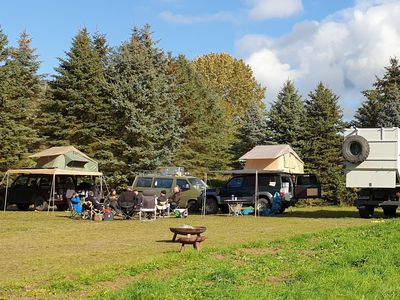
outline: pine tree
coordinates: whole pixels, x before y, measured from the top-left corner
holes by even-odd
[[[304,133],[304,121],[305,115],[304,102],[299,94],[292,81],[288,80],[284,85],[282,89],[279,93],[276,100],[272,104],[268,116],[268,127],[272,133],[270,140],[278,144],[290,144],[296,151],[300,151],[301,149],[299,142]]]
[[[168,74],[168,58],[161,49],[157,48],[151,36],[150,27],[147,25],[142,28],[134,27],[130,40],[122,45],[113,56],[111,62],[110,75],[111,99],[117,124],[117,132],[119,140],[119,146],[114,150],[119,152],[117,156],[122,158],[124,165],[121,171],[121,175],[126,174],[128,179],[136,171],[153,169],[159,166],[172,164],[180,139],[181,131],[178,125],[180,117],[174,94],[173,77]]]
[[[92,40],[86,28],[80,30],[73,40],[71,49],[66,53],[66,59],[60,58],[60,66],[56,68],[57,73],[50,83],[51,100],[44,106],[47,113],[44,117],[46,125],[41,129],[52,145],[72,144],[89,155],[99,160],[100,167],[107,172],[110,165],[106,162],[112,157],[111,151],[106,150],[110,147],[109,143],[110,131],[114,122],[111,116],[110,104],[108,103],[107,94],[106,67],[104,63],[107,55],[107,48],[104,36],[100,36],[96,39],[96,43]]]
[[[1,108],[0,117],[0,136],[2,140],[3,146],[0,152],[0,168],[2,172],[11,167],[29,166],[33,162],[26,157],[37,148],[41,145],[41,140],[38,136],[36,131],[34,125],[42,95],[42,82],[41,77],[37,73],[39,66],[35,50],[30,47],[31,41],[28,35],[24,31],[20,36],[17,48],[7,48],[7,37],[0,31],[0,104]]]
[[[305,104],[306,114],[306,118],[302,153],[307,170],[314,172],[318,175],[321,181],[323,190],[323,195],[327,201],[335,204],[339,203],[340,196],[344,191],[344,178],[341,163],[341,152],[342,138],[340,134],[342,123],[342,112],[338,102],[338,97],[329,89],[320,82],[316,89],[309,94]]]
[[[395,126],[400,126],[399,120],[395,117],[399,114],[397,102],[400,102],[400,66],[397,58],[390,58],[390,66],[385,67],[386,72],[382,78],[377,78],[373,85],[372,89],[364,91],[363,94],[367,98],[356,112],[355,117],[355,124],[359,127],[374,127],[394,125]]]
[[[231,159],[228,153],[228,145],[223,137],[227,126],[223,116],[224,110],[220,103],[218,96],[208,88],[204,79],[194,69],[190,62],[183,55],[171,60],[169,67],[171,74],[175,79],[175,89],[177,105],[180,112],[179,126],[185,131],[182,137],[182,141],[177,151],[174,161],[176,165],[184,167],[194,174],[200,175],[209,170],[218,170],[227,168]]]

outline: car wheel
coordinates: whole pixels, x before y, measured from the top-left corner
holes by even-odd
[[[374,207],[372,206],[364,206],[366,207],[362,207],[358,208],[360,217],[363,218],[372,218],[374,214]]]
[[[390,218],[394,218],[396,216],[396,212],[397,206],[384,206],[382,207],[384,214],[384,216]]]
[[[47,210],[48,208],[48,204],[42,196],[39,196],[35,198],[34,203],[35,210],[42,211]]]
[[[200,208],[200,207],[197,201],[190,201],[187,206],[189,214],[190,213],[198,213]]]
[[[218,211],[218,204],[216,200],[217,199],[211,198],[207,198],[206,200],[205,209],[205,213],[208,214],[216,214]]]
[[[257,207],[257,211],[261,211],[265,209],[270,209],[272,206],[271,200],[264,198],[259,198]]]
[[[20,203],[16,205],[19,211],[20,210],[25,211],[29,209],[30,205],[31,204],[24,203]]]

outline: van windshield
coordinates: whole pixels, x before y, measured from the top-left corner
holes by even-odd
[[[208,187],[202,180],[196,177],[192,177],[194,178],[187,178],[191,185],[196,188],[199,189],[203,189]]]

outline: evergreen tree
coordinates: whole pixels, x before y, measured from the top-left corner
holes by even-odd
[[[304,122],[305,114],[304,103],[293,82],[289,80],[284,84],[282,89],[279,93],[276,100],[272,104],[271,108],[268,115],[268,127],[272,133],[270,140],[278,144],[289,144],[297,151],[302,151],[299,143],[304,133]]]
[[[48,137],[50,144],[55,145],[71,144],[98,160],[101,168],[107,172],[110,167],[108,160],[112,159],[112,152],[108,150],[110,146],[110,132],[114,123],[110,113],[111,109],[107,97],[107,87],[105,61],[108,50],[104,36],[97,35],[96,44],[91,38],[88,32],[84,27],[73,39],[71,48],[66,54],[66,59],[60,58],[60,66],[56,68],[57,73],[50,83],[51,100],[45,105],[46,115],[46,124],[42,128],[42,132]]]
[[[384,68],[386,71],[383,78],[377,78],[371,90],[367,90],[363,92],[364,96],[367,98],[356,112],[355,117],[356,121],[355,122],[356,126],[361,127],[369,127],[390,126],[388,124],[395,126],[400,126],[399,120],[397,116],[400,112],[398,108],[397,102],[400,102],[400,66],[397,58],[390,58],[390,66]]]
[[[157,48],[151,36],[150,27],[147,25],[142,28],[134,27],[130,40],[122,45],[113,56],[111,62],[110,75],[111,99],[116,120],[119,143],[115,150],[122,159],[124,164],[121,172],[129,177],[136,171],[153,169],[162,165],[170,165],[174,159],[175,154],[180,141],[181,131],[179,127],[179,110],[176,104],[173,79],[172,75],[168,74],[168,58],[161,49]]]
[[[258,145],[262,145],[267,143],[268,131],[267,126],[266,111],[262,107],[256,106],[250,106],[245,112],[243,116],[240,121],[242,125],[236,134],[236,142],[233,144],[232,149],[235,159],[232,165],[234,168],[238,168],[240,165],[238,161],[239,158],[254,147]]]
[[[315,172],[319,177],[321,181],[323,190],[323,195],[327,201],[336,204],[338,203],[341,195],[345,190],[344,185],[344,178],[341,163],[341,152],[342,138],[340,134],[342,123],[342,112],[338,102],[338,97],[329,89],[320,82],[316,89],[309,94],[305,104],[306,114],[306,118],[302,152],[306,168],[310,171]]]
[[[34,127],[34,123],[38,110],[38,106],[42,96],[42,82],[41,77],[37,73],[39,64],[35,50],[30,47],[31,40],[25,31],[20,36],[17,48],[7,48],[7,38],[1,30],[0,32],[0,104],[1,108],[0,117],[0,134],[3,144],[0,155],[1,158],[0,163],[1,172],[10,167],[28,166],[33,162],[26,156],[40,146],[41,142]]]
[[[224,110],[220,103],[218,96],[209,89],[204,80],[194,69],[190,62],[183,55],[175,59],[171,59],[170,70],[175,79],[175,92],[177,96],[177,103],[180,113],[179,125],[184,131],[181,144],[178,148],[174,162],[177,166],[182,166],[194,173],[200,175],[209,170],[218,170],[227,168],[231,159],[228,153],[228,144],[223,136],[226,131],[226,127],[225,118],[223,118]]]

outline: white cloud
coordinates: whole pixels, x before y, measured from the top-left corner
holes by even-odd
[[[249,12],[249,17],[254,20],[261,20],[275,18],[282,18],[289,17],[302,11],[303,7],[301,0],[247,0],[248,4],[252,6]]]
[[[400,57],[400,1],[370,1],[368,6],[364,0],[351,8],[339,12],[319,22],[311,21],[306,21],[296,24],[288,35],[277,38],[255,35],[244,36],[237,43],[237,48],[242,54],[247,56],[246,62],[253,68],[256,78],[267,87],[267,100],[274,99],[286,79],[293,79],[301,91],[305,94],[314,89],[319,81],[326,83],[337,95],[341,96],[341,102],[347,118],[351,118],[354,111],[363,98],[360,92],[371,87],[375,79],[375,75],[382,76],[384,69],[389,63],[389,57]]]
[[[169,11],[165,11],[160,13],[159,17],[163,20],[169,22],[179,24],[195,24],[199,23],[220,22],[226,22],[235,23],[238,19],[230,12],[218,12],[213,14],[193,15],[189,15],[175,14]]]

